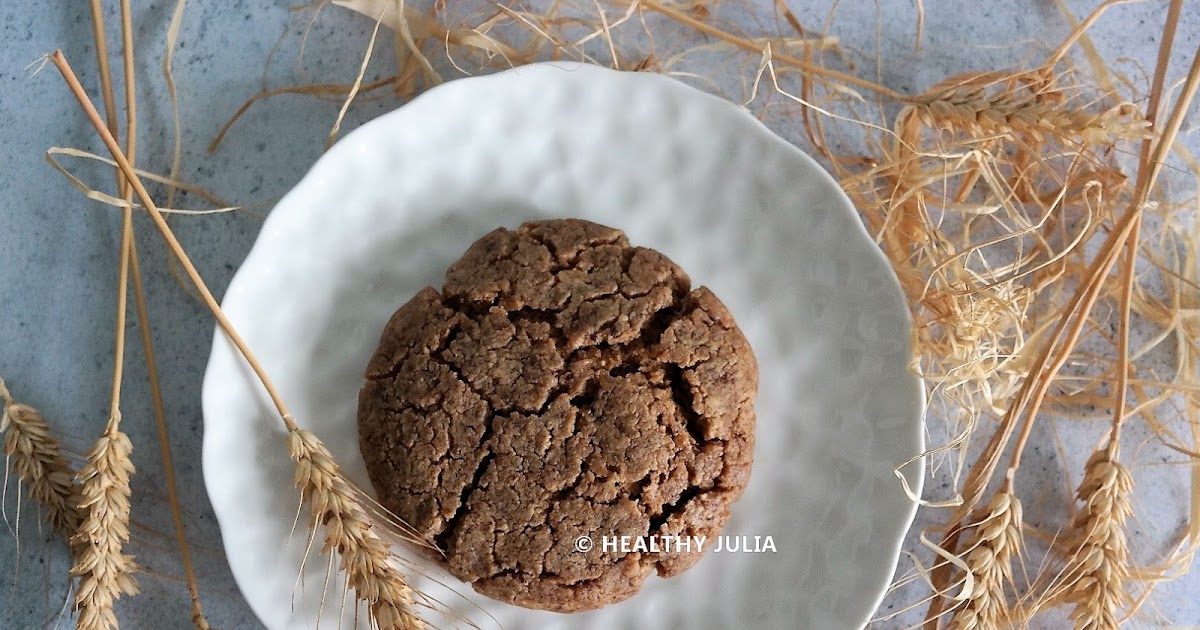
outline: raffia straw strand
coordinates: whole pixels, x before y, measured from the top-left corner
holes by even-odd
[[[743,50],[756,53],[763,53],[762,47],[750,41],[733,35],[694,18],[672,7],[667,6],[653,0],[631,0],[641,6],[666,16],[699,32],[709,35]],[[867,89],[888,98],[899,101],[904,99],[903,95],[878,84],[844,73],[829,69],[793,56],[775,53],[772,57],[774,61],[780,64],[794,67],[810,74],[837,81],[845,84]]]
[[[257,375],[275,405],[288,432],[288,447],[299,467],[304,459],[321,467],[317,479],[327,485],[311,486],[317,490],[329,488],[329,492],[320,492],[301,498],[307,501],[315,523],[336,522],[356,527],[326,527],[326,552],[354,548],[359,552],[352,556],[341,555],[342,567],[353,577],[357,574],[361,577],[354,595],[370,607],[374,623],[386,630],[421,627],[419,619],[411,609],[411,601],[398,595],[412,592],[399,570],[365,572],[362,566],[348,563],[365,561],[362,553],[385,554],[388,546],[371,527],[365,527],[370,521],[351,485],[343,479],[331,456],[315,435],[300,429],[260,364],[224,314],[134,171],[81,85],[61,51],[56,51],[50,57],[104,143],[133,187],[169,247],[177,257],[225,333]]]
[[[384,14],[391,6],[378,16],[354,81],[348,94],[339,111],[325,143],[326,150],[333,145],[336,139],[344,118],[359,90],[373,54],[374,48],[380,28],[383,22]],[[403,2],[396,10],[402,13],[403,9]]]
[[[3,414],[0,418],[0,431],[4,436],[4,450],[13,471],[27,485],[29,496],[43,507],[47,521],[53,530],[68,539],[76,532],[81,521],[79,507],[80,489],[75,480],[75,474],[63,456],[61,445],[51,432],[47,421],[35,408],[14,401],[2,378],[0,378],[0,401],[3,405]]]
[[[82,194],[89,199],[118,208],[126,208],[141,209],[140,204],[105,193],[92,188],[66,168],[55,156],[62,155],[90,160],[107,164],[115,168],[116,164],[111,159],[103,158],[89,152],[71,148],[51,147],[44,154],[45,160],[58,172],[62,175]],[[165,207],[159,207],[161,213],[197,216],[247,210],[249,206],[234,206],[222,200],[203,188],[143,170],[137,169],[139,176],[147,180],[184,190],[212,204],[214,208],[203,210],[182,209]]]

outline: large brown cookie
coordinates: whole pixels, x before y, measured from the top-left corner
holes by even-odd
[[[706,288],[691,290],[687,274],[655,250],[631,247],[621,230],[571,219],[527,223],[515,231],[498,229],[480,239],[448,270],[443,293],[427,287],[397,311],[386,326],[359,397],[360,448],[381,503],[443,549],[448,570],[485,595],[521,606],[566,612],[595,608],[633,596],[651,571],[672,577],[698,561],[700,551],[639,552],[603,546],[604,536],[708,536],[710,548],[747,483],[752,459],[757,366],[749,345],[724,305]],[[590,536],[594,546],[584,553],[576,547],[579,536]]]

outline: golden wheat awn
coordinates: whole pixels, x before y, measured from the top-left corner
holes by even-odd
[[[3,405],[3,415],[0,419],[0,433],[4,433],[4,450],[12,470],[27,487],[29,496],[41,506],[52,529],[69,539],[77,530],[81,519],[79,508],[79,487],[75,480],[75,474],[62,454],[62,448],[50,431],[48,423],[35,408],[14,401],[1,377],[0,379],[0,401]]]
[[[75,597],[75,608],[78,612],[77,627],[83,630],[107,630],[118,627],[113,608],[115,601],[124,595],[133,595],[139,591],[133,573],[138,570],[132,556],[123,553],[123,547],[129,541],[130,491],[129,480],[135,469],[130,459],[132,445],[127,435],[117,427],[117,422],[110,421],[105,433],[98,439],[87,455],[87,462],[79,474],[82,491],[80,506],[84,518],[73,541],[79,547],[70,574],[79,579]]]
[[[295,428],[288,433],[287,445],[290,456],[296,464],[295,483],[310,510],[312,527],[323,526],[325,531],[323,554],[337,554],[341,567],[347,574],[349,587],[355,591],[356,597],[367,605],[374,620],[382,630],[415,630],[424,626],[413,610],[413,590],[390,561],[389,545],[377,534],[373,521],[362,505],[357,491],[346,481],[331,454],[315,435],[301,428]]]

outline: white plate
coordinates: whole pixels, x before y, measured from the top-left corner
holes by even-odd
[[[579,64],[546,64],[448,83],[350,134],[329,151],[275,208],[225,296],[224,309],[266,367],[300,422],[323,439],[354,482],[370,488],[357,444],[355,409],[363,370],[391,313],[424,285],[441,286],[444,270],[471,242],[497,226],[556,216],[575,216],[622,228],[634,244],[657,248],[683,266],[697,286],[708,285],[731,309],[756,352],[762,373],[753,477],[725,532],[730,535],[771,536],[776,553],[710,553],[694,568],[673,580],[650,579],[639,596],[597,611],[567,616],[501,605],[464,588],[458,598],[423,580],[420,584],[481,625],[502,624],[504,628],[853,628],[863,625],[877,606],[896,565],[899,546],[916,510],[892,470],[922,450],[920,383],[908,372],[910,320],[896,279],[835,182],[815,162],[733,105],[658,75],[622,73]],[[270,629],[314,629],[325,584],[326,563],[315,551],[301,570],[306,541],[298,531],[286,547],[298,502],[280,423],[256,382],[218,332],[203,386],[205,479],[234,576],[251,607]],[[333,582],[322,614],[323,627],[338,627],[341,586]],[[910,485],[919,489],[922,470],[919,462],[905,469]]]

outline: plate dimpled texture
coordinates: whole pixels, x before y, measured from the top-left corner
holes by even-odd
[[[910,321],[897,281],[834,181],[813,161],[736,107],[659,75],[621,73],[579,64],[543,64],[446,84],[353,132],[329,151],[275,208],[225,296],[224,310],[269,371],[300,423],[322,438],[354,482],[370,487],[356,442],[356,395],[382,327],[394,310],[425,285],[440,287],[444,271],[474,240],[499,225],[560,216],[580,217],[624,229],[633,244],[657,248],[686,269],[696,286],[708,285],[731,309],[756,352],[761,371],[756,452],[751,484],[735,507],[726,535],[772,536],[776,553],[709,553],[695,568],[669,581],[651,577],[639,596],[598,611],[567,616],[503,606],[459,585],[460,597],[421,577],[417,584],[486,628],[496,621],[506,628],[855,628],[869,619],[894,571],[900,543],[915,510],[892,470],[922,450],[920,383],[908,373]],[[317,619],[327,562],[316,554],[300,569],[306,543],[301,530],[286,547],[298,501],[281,425],[261,388],[218,331],[204,382],[204,474],[233,573],[249,604],[269,629],[312,629]],[[331,595],[321,614],[322,625],[352,627],[354,611]],[[920,488],[920,463],[905,468],[910,485]],[[342,592],[335,578],[328,592]]]

